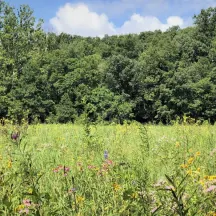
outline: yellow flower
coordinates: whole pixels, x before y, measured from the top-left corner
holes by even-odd
[[[181,164],[181,166],[179,167],[184,168],[188,168],[188,165],[186,164]]]
[[[31,188],[29,188],[28,191],[29,194],[32,194],[33,193],[33,189]]]
[[[22,204],[20,205],[16,208],[16,210],[17,212],[25,208],[25,206],[26,205]]]
[[[200,180],[199,182],[203,187],[205,184],[206,183],[202,180]]]
[[[120,190],[121,186],[119,184],[115,183],[113,185],[114,190],[116,191]]]
[[[199,152],[200,151],[196,152],[195,156],[200,156],[202,154]]]
[[[192,170],[188,170],[187,173],[187,174],[192,175]]]
[[[180,147],[180,143],[178,142],[176,142],[176,147]]]
[[[86,199],[84,197],[80,196],[76,196],[76,201],[77,203],[81,203]]]
[[[9,160],[7,166],[8,164],[8,168],[11,168],[12,166],[12,162],[13,161]]]
[[[188,164],[192,164],[194,160],[194,158],[193,157],[189,158],[188,163]]]
[[[216,212],[210,211],[210,213],[209,211],[207,215],[210,216],[216,216]]]
[[[135,192],[133,194],[132,192],[131,198],[134,199],[138,198],[138,194],[139,193]]]
[[[208,176],[208,180],[210,180],[211,181],[216,179],[216,176]]]
[[[0,160],[2,160],[2,156],[0,154]]]
[[[204,179],[208,179],[208,176],[204,176]]]
[[[199,166],[197,169],[197,172],[201,172],[199,171],[201,170]]]

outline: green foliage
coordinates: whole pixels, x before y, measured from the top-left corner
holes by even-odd
[[[117,36],[105,36],[101,38],[97,37],[93,38],[89,37],[72,36],[64,33],[57,35],[53,33],[45,33],[42,28],[42,20],[36,22],[33,12],[27,5],[22,5],[17,10],[1,0],[0,38],[0,118],[4,117],[21,121],[22,118],[27,116],[30,123],[37,119],[42,122],[58,122],[62,123],[78,121],[87,114],[91,122],[102,121],[123,123],[125,121],[135,120],[141,122],[171,123],[177,119],[181,120],[185,114],[201,122],[206,120],[214,123],[216,118],[215,91],[216,46],[215,23],[216,17],[215,8],[209,8],[194,17],[194,26],[183,29],[175,26],[164,32],[159,31]]]
[[[41,124],[29,126],[24,120],[18,125],[3,119],[0,126],[0,187],[0,211],[1,215],[74,215],[177,215],[181,216],[190,215],[214,215],[216,211],[215,202],[216,181],[215,166],[216,153],[215,144],[216,140],[215,127],[208,124],[200,126],[187,124],[188,119],[184,116],[184,124],[171,126],[148,125],[144,126],[138,123],[120,125],[116,124],[105,126],[93,124],[86,114],[83,118],[85,125],[67,124]]]

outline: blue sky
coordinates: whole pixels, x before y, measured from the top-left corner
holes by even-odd
[[[6,0],[17,8],[21,4],[28,4],[34,10],[36,18],[43,18],[45,22],[45,28],[49,28],[58,33],[65,32],[71,34],[77,34],[85,36],[102,36],[106,34],[112,35],[113,34],[138,33],[144,31],[160,29],[163,31],[174,25],[178,25],[183,28],[192,25],[192,18],[194,14],[198,14],[202,8],[206,8],[212,6],[216,6],[216,0],[85,0],[81,1],[73,0]]]

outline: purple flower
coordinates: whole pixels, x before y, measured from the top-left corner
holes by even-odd
[[[76,191],[76,188],[72,188],[69,190],[69,194],[76,193],[77,189]]]
[[[108,159],[108,151],[106,149],[104,152],[104,158],[107,159]]]
[[[11,139],[15,141],[17,141],[17,140],[19,137],[19,132],[12,132],[11,135]]]

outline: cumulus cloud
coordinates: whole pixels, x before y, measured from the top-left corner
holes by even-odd
[[[122,34],[131,33],[138,33],[144,31],[150,31],[159,30],[157,29],[164,31],[168,29],[169,27],[178,25],[181,27],[183,27],[184,23],[183,19],[179,17],[175,16],[172,16],[168,18],[166,23],[162,23],[157,17],[149,16],[147,16],[145,17],[138,14],[135,14],[131,16],[130,20],[126,21],[118,30],[119,33],[124,33]]]
[[[104,14],[98,14],[89,10],[88,6],[84,4],[80,4],[74,5],[67,3],[67,4],[60,8],[57,13],[55,17],[50,20],[51,25],[52,25],[57,32],[58,33],[64,32],[70,34],[80,35],[85,36],[95,36],[104,35],[104,33],[109,34],[116,34],[114,26],[110,21],[109,23],[108,17]]]
[[[164,31],[168,29],[168,28],[172,26],[179,25],[180,27],[184,27],[184,20],[180,17],[176,16],[172,16],[168,17],[165,23],[162,23],[157,17],[153,16],[143,16],[139,14],[135,13],[131,16],[129,20],[125,21],[122,26],[116,27],[108,18],[106,14],[100,14],[90,10],[86,4],[71,4],[67,3],[57,11],[56,16],[50,20],[50,24],[53,26],[54,30],[58,33],[62,32],[74,35],[89,36],[102,36],[106,34],[111,35],[131,33],[137,33],[145,31],[149,31],[160,30]]]

